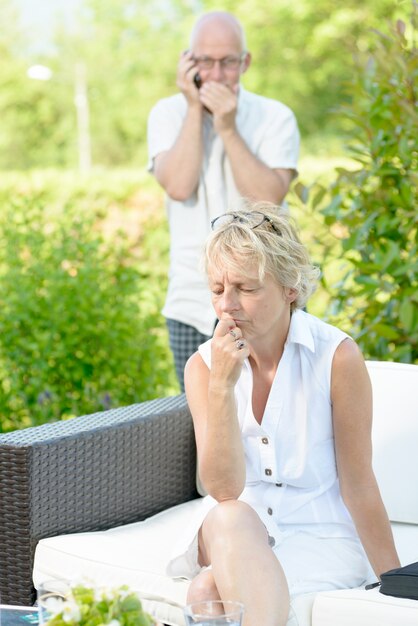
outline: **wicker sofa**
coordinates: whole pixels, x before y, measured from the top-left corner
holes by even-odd
[[[70,533],[101,530],[138,521],[153,515],[164,509],[197,497],[195,482],[196,456],[192,423],[185,396],[161,399],[64,421],[0,435],[0,595],[2,603],[19,604],[31,604],[35,599],[32,574],[36,544],[43,538]]]
[[[135,587],[162,622],[176,626],[182,623],[181,615],[188,584],[185,580],[173,581],[164,576],[162,565],[173,542],[190,515],[198,495],[195,482],[196,460],[192,423],[185,397],[181,396],[157,400],[57,423],[0,435],[0,592],[3,603],[28,604],[34,600],[32,573],[36,584],[49,578],[74,578],[86,575],[101,584],[127,583]],[[418,393],[418,366],[389,363],[368,362],[374,393],[374,466],[389,513],[403,564],[418,560]],[[300,626],[393,626],[418,624],[418,602],[387,597],[377,592],[358,589],[307,594],[293,598],[289,625]]]

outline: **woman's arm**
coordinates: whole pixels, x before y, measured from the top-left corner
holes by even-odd
[[[364,359],[356,344],[350,340],[344,340],[335,352],[332,368],[331,395],[337,465],[342,496],[355,524],[358,533],[370,562],[377,576],[385,571],[400,566],[389,521],[372,467],[372,450],[371,437],[372,415],[372,394],[371,385]]]
[[[235,325],[233,320],[220,320],[216,327],[212,344],[211,371],[206,365],[199,354],[195,353],[189,360],[185,369],[185,386],[188,403],[193,417],[198,457],[200,478],[207,492],[218,501],[238,498],[245,486],[245,458],[235,403],[234,388],[241,371],[243,361],[248,354],[248,348],[237,350],[234,339],[229,332]]]

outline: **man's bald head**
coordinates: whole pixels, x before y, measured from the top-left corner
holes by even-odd
[[[246,51],[246,40],[244,31],[242,26],[236,17],[227,12],[219,11],[213,11],[202,16],[197,20],[192,30],[190,40],[190,49],[193,51],[200,42],[205,42],[209,39],[223,38],[227,38],[234,42],[241,53]]]

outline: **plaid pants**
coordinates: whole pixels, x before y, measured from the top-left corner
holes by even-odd
[[[199,345],[210,339],[212,337],[202,334],[193,327],[175,320],[168,318],[166,321],[169,334],[170,347],[174,357],[176,372],[182,393],[184,390],[184,368],[188,359],[193,353],[197,351]]]

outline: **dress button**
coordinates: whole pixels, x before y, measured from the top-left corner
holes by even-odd
[[[271,476],[272,474],[272,470],[270,469],[265,469],[265,473],[267,476]]]
[[[276,483],[276,487],[282,487],[283,484],[281,483]]]
[[[262,441],[263,444],[268,444],[269,442],[268,438],[266,437],[262,437],[261,441]]]
[[[273,512],[272,508],[269,507],[267,510],[268,514],[271,515],[273,514]]]

